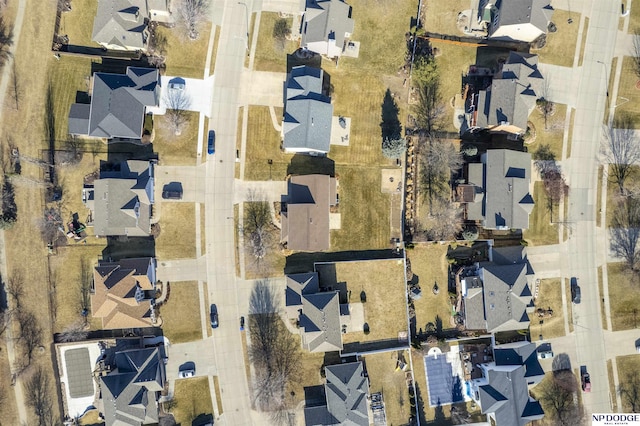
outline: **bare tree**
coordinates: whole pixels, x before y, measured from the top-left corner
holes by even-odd
[[[63,227],[63,223],[59,207],[49,207],[45,209],[43,217],[40,221],[39,226],[43,241],[47,244],[52,244],[57,240]]]
[[[46,371],[38,367],[27,381],[25,387],[27,404],[33,409],[34,413],[38,419],[39,426],[54,426],[53,404],[51,384],[50,378]]]
[[[544,408],[546,415],[557,424],[563,426],[571,426],[579,423],[580,416],[580,411],[576,401],[575,395],[578,388],[577,380],[570,370],[556,371],[549,375],[535,388],[536,394],[540,395],[539,399]]]
[[[640,240],[640,200],[632,197],[626,197],[614,208],[612,218],[611,227],[609,228],[610,234],[610,249],[612,254],[617,257],[624,259],[626,266],[632,270],[636,270],[638,259],[638,243]]]
[[[630,407],[631,412],[636,413],[640,412],[640,374],[636,371],[629,376],[628,376],[621,382],[619,386],[618,391],[626,404]]]
[[[200,26],[207,16],[209,8],[209,0],[180,0],[180,1],[177,7],[178,14],[180,18],[180,25],[189,39],[196,40],[199,36],[199,30]]]
[[[274,23],[273,33],[273,37],[277,44],[280,50],[284,49],[286,40],[291,33],[291,28],[287,19],[285,18],[280,18]]]
[[[11,56],[10,48],[13,44],[13,35],[12,26],[7,24],[2,16],[0,14],[0,68],[4,65]]]
[[[244,214],[243,231],[245,238],[245,247],[249,254],[258,260],[264,259],[267,253],[268,249],[272,248],[274,243],[271,231],[273,226],[272,224],[270,206],[267,201],[258,201],[265,198],[253,191],[248,194],[249,202],[245,203]]]
[[[42,345],[43,332],[42,329],[38,323],[36,317],[30,312],[24,310],[18,313],[17,318],[20,329],[19,340],[23,349],[26,365],[30,365],[33,358],[34,352],[38,347]]]
[[[450,188],[450,180],[452,172],[456,172],[461,168],[463,160],[462,156],[450,142],[437,139],[431,136],[420,139],[420,179],[422,188],[428,195],[427,199],[429,203],[430,214],[433,214],[432,206],[436,198],[440,197],[449,198]]]
[[[636,135],[631,118],[627,116],[614,120],[614,127],[605,127],[604,136],[604,142],[601,151],[604,160],[609,167],[609,172],[612,177],[618,186],[621,193],[624,193],[624,189],[625,182],[631,173],[635,164],[640,160],[640,141]]]
[[[544,122],[544,127],[546,131],[548,128],[548,117],[554,112],[555,108],[555,104],[549,100],[550,94],[550,81],[551,77],[548,73],[543,80],[542,85],[542,92],[540,93],[541,97],[536,100],[538,108],[543,116]]]
[[[66,328],[59,334],[58,339],[61,342],[73,342],[85,340],[89,333],[85,330],[85,325],[82,321],[78,321],[73,323]]]
[[[446,241],[454,239],[456,235],[462,231],[462,219],[461,210],[457,204],[440,197],[433,201],[430,213],[420,218],[420,225],[428,239],[438,241]]]
[[[167,109],[167,113],[166,113],[170,128],[176,136],[180,135],[190,120],[190,115],[188,111],[191,105],[191,100],[186,91],[174,88],[169,88],[165,96],[165,101]]]
[[[7,283],[6,290],[11,298],[13,306],[13,310],[19,311],[21,308],[21,302],[23,297],[25,293],[24,284],[24,280],[21,272],[16,270],[9,278]]]
[[[417,102],[414,106],[414,111],[417,128],[421,131],[429,134],[440,127],[445,110],[441,97],[439,74],[435,61],[423,59],[416,62],[413,74],[413,78],[417,92]]]
[[[81,281],[79,285],[79,292],[78,303],[79,311],[83,319],[83,322],[86,326],[91,304],[91,300],[90,296],[93,283],[93,272],[91,266],[87,260],[84,257],[81,261]]]

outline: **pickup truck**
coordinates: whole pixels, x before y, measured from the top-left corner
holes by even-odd
[[[590,392],[591,390],[591,386],[590,377],[589,373],[585,372],[584,372],[581,377],[582,389],[585,392]]]

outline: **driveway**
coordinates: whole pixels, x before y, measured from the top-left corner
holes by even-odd
[[[300,13],[304,8],[304,3],[299,0],[262,0],[262,11],[267,12],[279,12],[296,15]]]
[[[234,201],[234,203],[246,202],[250,196],[254,198],[254,201],[260,201],[281,202],[281,195],[286,195],[287,191],[287,185],[286,181],[251,181],[235,180]]]
[[[204,180],[206,172],[206,168],[203,164],[202,166],[156,166],[155,171],[155,200],[161,203],[170,202],[204,202],[204,192],[205,184]],[[162,199],[162,193],[165,188],[171,190],[177,188],[181,188],[182,192],[182,198],[178,200],[170,199]],[[162,212],[159,210],[158,215]]]
[[[206,258],[203,256],[197,259],[159,260],[157,267],[157,275],[158,279],[164,282],[195,281],[206,281],[206,275],[207,269],[206,262]]]
[[[174,344],[170,344],[167,351],[169,360],[166,365],[166,372],[167,380],[172,381],[178,379],[178,374],[180,366],[188,362],[195,362],[196,377],[209,376],[217,375],[218,372],[212,348],[212,337],[207,339],[184,343]]]
[[[527,257],[535,273],[536,278],[540,279],[562,277],[563,275],[561,260],[561,255],[562,247],[559,245],[554,245],[550,246],[526,247]]]
[[[161,76],[161,83],[160,105],[156,108],[148,108],[148,110],[158,115],[164,115],[169,108],[173,105],[178,105],[184,110],[203,113],[210,118],[212,90],[213,91],[214,76],[204,79],[185,78],[173,76]]]
[[[579,78],[575,75],[581,73],[580,68],[573,69],[572,67],[567,67],[540,63],[539,68],[545,80],[545,83],[549,84],[547,97],[553,102],[561,104],[565,104],[570,106],[575,107],[579,82]]]
[[[271,72],[251,71],[244,69],[241,76],[241,98],[245,104],[253,105],[274,106],[283,107],[283,88],[286,76],[284,72]]]

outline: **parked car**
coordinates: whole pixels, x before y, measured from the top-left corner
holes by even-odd
[[[591,390],[591,386],[590,377],[589,373],[586,372],[582,374],[582,380],[581,378],[582,386],[582,390],[585,392],[590,392]]]
[[[215,152],[215,132],[214,130],[210,130],[208,134],[208,154],[214,154]]]
[[[162,192],[162,198],[165,199],[173,199],[178,200],[182,199],[182,192],[180,191],[170,190],[166,190]]]
[[[219,325],[218,320],[218,313],[217,308],[215,304],[211,304],[210,309],[210,324],[212,328],[218,328]]]
[[[579,304],[581,300],[581,290],[576,277],[572,277],[570,281],[571,292],[572,302],[575,304]]]
[[[241,316],[240,319],[240,330],[243,331],[244,331],[245,324],[245,320],[244,316]]]
[[[187,378],[194,377],[195,373],[195,369],[187,369],[179,371],[178,377],[181,378]]]
[[[552,350],[551,345],[550,343],[544,343],[537,347],[537,355],[538,359],[548,359],[553,358],[554,354]]]

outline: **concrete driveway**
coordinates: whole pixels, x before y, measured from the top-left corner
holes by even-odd
[[[283,107],[283,87],[286,76],[284,72],[271,72],[251,71],[245,70],[242,71],[240,88],[241,90],[241,99],[247,104],[252,105],[275,106]]]
[[[580,68],[575,69],[568,67],[540,63],[539,68],[546,82],[549,84],[547,97],[553,102],[561,104],[565,104],[574,107],[576,103],[578,87],[580,80],[575,76],[580,74]]]
[[[170,109],[172,101],[178,103],[183,110],[198,112],[203,113],[208,117],[210,116],[211,106],[211,102],[214,80],[214,76],[204,79],[185,78],[177,76],[161,76],[161,83],[160,105],[156,108],[147,109],[157,115],[164,115],[167,109]],[[171,101],[173,95],[176,100]]]
[[[206,258],[203,256],[197,259],[160,260],[158,261],[157,270],[157,275],[158,279],[164,282],[195,281],[206,281],[207,266],[206,265]]]
[[[204,180],[206,172],[205,165],[200,166],[156,166],[155,171],[155,199],[161,203],[170,202],[204,202],[204,192],[205,184]],[[162,193],[165,188],[170,189],[180,187],[182,190],[182,199],[162,199]],[[155,213],[161,214],[161,211]]]
[[[291,14],[295,15],[299,13],[304,10],[305,1],[297,0],[262,0],[262,11],[269,12],[278,12]]]
[[[172,344],[168,347],[168,361],[166,365],[166,373],[168,381],[177,380],[180,366],[188,362],[195,362],[196,377],[215,375],[218,373],[212,347],[213,341],[212,337],[207,339],[184,343]]]

